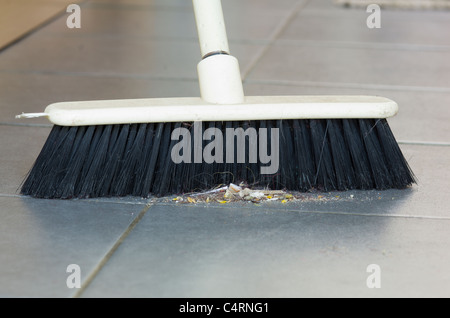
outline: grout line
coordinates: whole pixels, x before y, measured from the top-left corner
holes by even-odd
[[[246,80],[246,84],[264,84],[268,85],[289,86],[321,87],[328,88],[339,88],[362,89],[377,89],[399,91],[418,91],[425,92],[446,93],[450,93],[450,87],[417,86],[390,85],[376,84],[345,83],[325,82],[298,81],[286,80],[271,80],[251,79]]]
[[[146,200],[141,202],[130,200],[124,201],[120,201],[116,199],[101,198],[79,199],[78,198],[65,200],[55,199],[46,199],[36,198],[29,196],[19,194],[15,194],[3,193],[0,192],[0,197],[7,198],[15,198],[29,200],[40,200],[45,201],[43,200],[54,201],[70,201],[74,202],[76,201],[96,204],[100,204],[104,203],[109,204],[132,205],[148,206],[154,202],[148,201],[152,199],[144,199]]]
[[[450,217],[433,216],[417,215],[395,214],[388,214],[372,213],[374,214],[366,213],[343,212],[321,211],[300,211],[288,209],[285,210],[288,212],[311,213],[323,214],[340,215],[358,216],[379,217],[391,217],[395,218],[418,219],[441,220],[449,220],[450,222]]]
[[[101,270],[109,260],[122,243],[131,232],[144,216],[148,210],[152,207],[153,204],[148,204],[138,215],[131,223],[109,251],[107,253],[100,262],[88,276],[83,283],[80,289],[74,294],[72,298],[79,298],[89,286],[94,279]]]
[[[399,91],[416,91],[442,93],[450,93],[450,87],[424,86],[387,85],[381,84],[341,82],[342,83],[330,82],[296,81],[290,80],[281,80],[251,79],[245,79],[245,84],[261,84],[283,86],[294,86],[340,88],[361,89],[377,89]],[[63,76],[74,77],[125,78],[140,80],[174,81],[181,82],[198,82],[198,77],[187,77],[155,76],[148,74],[137,74],[115,73],[91,72],[73,72],[57,71],[35,70],[30,71],[16,70],[0,70],[0,74],[16,74],[27,75],[31,74],[38,75]],[[242,78],[248,77],[248,70],[242,72]]]
[[[65,71],[43,70],[24,70],[4,69],[0,69],[0,74],[9,74],[32,75],[46,75],[57,76],[80,77],[120,78],[141,79],[151,80],[172,81],[176,81],[187,82],[198,81],[197,77],[186,77],[164,76],[158,75],[156,76],[148,74],[132,74],[124,73],[102,72],[71,72]]]
[[[424,141],[412,141],[400,140],[399,139],[398,144],[410,145],[427,146],[449,147],[450,146],[450,142],[442,142]]]
[[[71,33],[67,34],[60,31],[56,31],[50,30],[45,33],[41,33],[41,37],[51,39],[59,38],[64,39],[76,39],[105,40],[118,40],[132,42],[142,41],[155,42],[164,42],[189,43],[193,44],[199,42],[197,38],[193,36],[186,36],[182,37],[178,36],[167,36],[130,34],[112,33]],[[255,39],[255,43],[259,42]],[[246,40],[242,39],[241,42]]]
[[[20,123],[16,123],[0,122],[0,126],[8,126],[25,127],[33,127],[46,128],[50,128],[54,126],[51,124],[36,124],[28,123],[30,124]]]
[[[228,39],[230,44],[250,45],[271,45],[276,42],[277,46],[284,47],[316,47],[352,49],[396,50],[405,51],[428,52],[446,52],[450,50],[450,45],[444,44],[420,44],[412,43],[378,42],[318,40],[278,38],[287,25],[280,23],[268,38],[232,38]],[[193,35],[191,36],[161,36],[155,35],[149,36],[128,34],[94,33],[73,33],[69,34],[51,30],[41,34],[42,37],[51,38],[74,38],[112,40],[120,39],[121,41],[127,40],[134,41],[138,40],[162,42],[171,42],[198,43],[198,37]],[[293,18],[287,17],[288,22]]]
[[[66,7],[64,6],[60,11],[49,17],[43,21],[39,24],[35,26],[31,29],[20,35],[14,39],[2,46],[0,46],[0,53],[1,53],[6,50],[7,50],[23,40],[34,34],[50,24],[54,22],[66,14]],[[85,3],[90,0],[77,0],[79,1],[74,0],[77,4],[81,6],[85,4]]]
[[[277,46],[284,47],[303,47],[307,46],[312,47],[323,47],[330,48],[328,47],[348,49],[364,49],[387,50],[413,51],[420,52],[446,52],[450,50],[450,45],[434,45],[418,44],[398,43],[376,42],[361,42],[349,41],[307,40],[279,39],[276,42]]]
[[[89,2],[87,8],[92,9],[111,9],[130,10],[134,10],[138,9],[144,11],[163,10],[180,12],[184,12],[186,11],[191,12],[193,6],[189,5],[184,5],[176,4],[178,5],[146,3],[145,4],[135,3],[120,3],[98,2]]]
[[[418,219],[441,220],[450,220],[450,217],[440,216],[413,215],[401,214],[392,214],[368,213],[349,212],[341,211],[335,212],[337,211],[303,211],[294,209],[287,207],[283,209],[274,209],[274,206],[268,206],[260,206],[257,208],[264,209],[269,209],[276,212],[291,212],[309,214],[326,214],[335,215],[358,216],[382,217],[407,218]],[[235,206],[230,205],[226,206],[220,205],[211,205],[202,205],[202,207],[214,209],[226,209],[235,208]],[[154,202],[155,205],[174,206],[174,204],[169,202]],[[254,206],[245,206],[239,205],[239,209],[246,209],[250,210]],[[190,208],[198,208],[198,205],[183,205],[183,207]]]
[[[290,212],[310,214],[321,214],[340,215],[359,216],[382,217],[407,218],[418,219],[441,220],[450,220],[450,217],[440,216],[413,215],[401,214],[395,214],[365,213],[338,211],[327,211],[323,210],[311,211],[307,210],[303,211],[286,207],[283,209],[272,209],[275,207],[273,206],[260,206],[259,209],[265,209],[269,208],[273,211],[282,212]],[[145,207],[133,221],[106,255],[104,259],[99,263],[93,273],[90,274],[89,277],[94,275],[94,272],[98,273],[114,252],[146,213],[152,206],[175,206],[180,207],[180,205],[175,205],[170,202],[156,202],[154,201],[145,205]],[[214,209],[225,209],[236,208],[231,205],[226,206],[220,205],[214,205],[209,204],[200,206],[202,207]],[[96,200],[95,203],[117,203],[124,204],[141,205],[138,203],[127,202],[105,201]],[[0,193],[0,197],[24,198],[24,196],[17,195],[3,194]],[[250,210],[254,206],[244,206],[240,205],[239,209],[246,209]],[[190,208],[198,208],[198,205],[183,205],[183,207]],[[89,281],[89,282],[93,280],[93,276]]]
[[[58,38],[64,39],[71,38],[98,40],[96,39],[105,40],[117,40],[133,42],[139,41],[158,42],[171,42],[193,44],[198,45],[198,36],[169,36],[147,35],[124,34],[116,33],[113,34],[109,33],[71,33],[67,34],[59,31],[48,31],[45,33],[40,34],[41,37],[53,39]],[[232,38],[228,39],[229,44],[250,45],[267,45],[270,41],[265,38],[248,38],[244,37],[242,38]]]
[[[23,196],[19,195],[12,194],[0,193],[0,197],[4,197],[17,198],[23,198]]]
[[[120,201],[112,199],[93,198],[91,199],[82,199],[87,201],[85,202],[104,203],[118,204],[135,205],[143,205],[150,206],[148,205],[152,203],[151,202],[149,203],[148,199],[144,199],[147,201],[145,202],[135,202],[130,200],[128,201]]]
[[[268,43],[259,50],[254,58],[249,62],[247,67],[243,70],[242,75],[242,80],[245,81],[245,80],[256,65],[266,53],[272,45],[295,17],[309,2],[311,0],[298,0],[295,4],[288,15],[273,31],[269,37]]]
[[[450,4],[446,1],[422,0],[414,0],[416,1],[408,0],[402,0],[390,1],[382,0],[376,2],[384,8],[413,10],[411,9],[450,9]],[[369,5],[373,3],[373,0],[357,0],[359,1],[351,0],[353,1],[345,0],[335,0],[335,4],[339,6],[345,6],[353,8],[365,8]]]

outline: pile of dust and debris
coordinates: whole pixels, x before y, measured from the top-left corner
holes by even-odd
[[[167,197],[162,200],[167,201],[174,201],[181,204],[204,203],[212,203],[216,202],[223,204],[234,202],[244,202],[259,203],[275,201],[279,202],[283,204],[295,201],[324,201],[337,200],[341,198],[339,195],[329,195],[308,193],[308,194],[297,192],[288,192],[283,190],[251,189],[243,184],[238,185],[230,184],[231,185],[216,188],[208,191],[196,193],[186,194],[182,196],[171,197]],[[353,199],[353,195],[349,195],[348,199]]]

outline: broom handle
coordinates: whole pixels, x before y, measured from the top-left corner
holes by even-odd
[[[201,98],[207,102],[217,104],[238,104],[244,102],[244,95],[239,66],[237,59],[230,55],[222,8],[220,0],[193,0],[193,4],[202,59],[197,68],[198,70]]]
[[[198,35],[199,39],[202,58],[209,55],[222,52],[225,54],[230,54],[228,43],[222,8],[220,0],[193,0],[193,3]]]

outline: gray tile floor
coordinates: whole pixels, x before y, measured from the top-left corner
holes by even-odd
[[[23,112],[40,112],[50,102],[76,100],[158,97],[199,96],[195,66],[200,59],[191,4],[186,0],[124,1],[90,0],[82,4],[82,29],[67,30],[64,15],[0,53],[0,293],[2,297],[379,297],[450,297],[450,205],[448,198],[450,183],[450,36],[450,12],[382,10],[382,29],[368,29],[364,23],[368,15],[364,10],[341,8],[326,0],[222,0],[232,53],[240,60],[246,95],[359,94],[381,95],[397,100],[400,113],[390,120],[390,125],[418,179],[418,184],[407,190],[357,191],[324,194],[325,199],[293,203],[180,205],[133,198],[59,201],[34,199],[18,195],[17,189],[43,145],[52,125],[44,120],[17,121],[13,115]],[[66,271],[69,264],[78,264],[81,271],[81,289],[69,289],[66,283],[71,274]],[[381,288],[367,288],[368,264],[380,265]]]

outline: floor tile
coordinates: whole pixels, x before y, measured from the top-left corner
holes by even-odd
[[[307,2],[300,0],[280,0],[275,3],[270,0],[226,0],[222,2],[223,10],[231,12],[242,10],[246,11],[250,10],[257,11],[257,10],[264,11],[272,10],[287,11],[291,10],[297,2]],[[123,8],[125,6],[140,5],[155,9],[164,8],[175,8],[192,10],[192,1],[178,0],[154,0],[150,1],[146,0],[91,0],[85,7],[100,7],[98,6]]]
[[[71,297],[76,293],[77,289],[68,288],[67,281],[73,272],[66,271],[70,264],[79,265],[82,284],[114,245],[140,211],[144,209],[146,205],[126,205],[111,203],[99,203],[84,201],[40,200],[25,198],[0,197],[0,215],[2,219],[0,226],[0,247],[1,251],[0,282],[0,297]]]
[[[308,1],[305,7],[305,10],[315,9],[316,10],[318,9],[324,11],[334,11],[339,9],[343,7],[340,6],[335,4],[333,0],[312,0]]]
[[[191,2],[187,1],[183,6],[179,1],[158,1],[144,2],[140,1],[134,2],[111,2],[97,1],[87,3],[82,6],[82,27],[76,30],[67,28],[65,15],[44,29],[41,33],[47,35],[58,34],[66,36],[108,36],[121,37],[190,39],[197,40],[197,31]],[[277,4],[269,1],[244,1],[223,1],[223,8],[228,37],[230,41],[259,41],[267,39],[278,25],[288,14],[295,1],[290,0],[278,1]],[[250,14],[258,15],[258,19],[247,19]]]
[[[359,49],[318,45],[309,44],[285,46],[277,45],[270,48],[255,67],[248,78],[258,80],[275,80],[345,83],[431,87],[450,87],[450,66],[447,62],[450,56],[450,51],[410,51],[390,49],[377,49],[359,48]]]
[[[448,105],[450,98],[448,12],[428,11],[382,10],[382,29],[368,30],[364,23],[368,15],[364,10],[348,9],[334,5],[332,0],[225,0],[223,4],[231,51],[239,59],[244,75],[246,95],[381,95],[399,103],[400,113],[389,121],[402,150],[418,180],[418,184],[403,190],[306,193],[301,202],[280,203],[180,204],[157,201],[147,210],[148,200],[133,197],[80,200],[38,200],[18,195],[17,190],[48,136],[50,124],[45,120],[18,121],[12,117],[19,112],[40,112],[49,103],[71,100],[198,96],[196,65],[201,60],[190,0],[89,0],[82,5],[82,29],[70,30],[65,26],[66,14],[0,53],[0,268],[0,297],[74,297],[79,290],[69,289],[66,284],[68,264],[79,264],[84,288],[80,297],[439,297],[450,297],[449,253],[450,209],[446,194],[449,184],[450,134]],[[381,271],[381,289],[368,289],[369,264],[378,264]]]
[[[281,0],[275,2],[270,0],[228,0],[222,2],[226,27],[230,41],[241,40],[245,40],[250,41],[271,39],[274,33],[280,25],[285,23],[285,21],[298,4],[302,4],[307,1],[301,0]]]
[[[40,34],[50,36],[55,35],[71,37],[88,36],[97,36],[144,38],[187,38],[197,40],[193,9],[189,7],[177,6],[155,6],[153,1],[147,2],[147,5],[141,4],[125,3],[121,5],[106,2],[94,3],[89,2],[82,6],[81,11],[82,23],[79,29],[71,29],[67,27],[66,22],[67,17],[63,16],[43,29]]]
[[[450,205],[444,192],[450,185],[450,173],[447,168],[450,157],[450,146],[433,146],[400,144],[400,147],[416,178],[417,183],[405,189],[374,190],[366,191],[357,190],[321,192],[315,190],[305,193],[293,193],[300,199],[283,203],[279,201],[267,201],[257,204],[262,208],[275,211],[298,212],[312,212],[329,214],[356,215],[404,218],[433,219],[450,220]],[[231,208],[248,209],[254,209],[254,203],[244,201],[240,201]]]
[[[27,39],[14,46],[14,50],[6,50],[0,54],[0,71],[66,73],[88,75],[102,75],[113,76],[124,75],[138,77],[150,77],[154,79],[166,78],[183,79],[197,79],[197,65],[201,58],[198,42],[193,40],[184,42],[172,40],[150,41],[138,39],[99,37],[58,37],[36,36]],[[252,59],[259,46],[255,45],[236,44],[231,47],[232,54],[238,58],[242,68]]]
[[[450,238],[447,234],[450,227],[449,220],[423,220],[349,215],[345,216],[340,215],[275,211],[268,209],[210,208],[163,206],[153,206],[85,291],[81,297],[113,297],[117,296],[134,297],[363,297],[448,296],[450,292],[447,268],[450,255],[443,253]],[[365,283],[369,276],[367,269],[370,264],[378,264],[381,270],[381,289],[369,289]]]
[[[434,11],[420,10],[416,11],[406,10],[387,10],[382,9],[380,14],[381,28],[368,28],[366,22],[371,13],[367,13],[365,9],[352,9],[336,5],[330,5],[327,9],[323,7],[311,7],[315,1],[310,1],[308,5],[295,17],[281,35],[280,39],[350,43],[354,42],[375,44],[390,44],[397,47],[406,44],[413,45],[446,46],[450,45],[450,38],[440,30],[450,29],[450,11]]]
[[[128,6],[136,6],[136,5],[148,7],[164,7],[187,8],[191,8],[191,1],[179,0],[150,0],[152,1],[144,0],[90,0],[85,6],[97,6],[99,5],[111,7],[112,6],[121,6],[119,7]]]
[[[450,88],[444,90],[394,89],[387,85],[383,85],[378,88],[369,85],[358,87],[359,85],[353,86],[343,83],[285,82],[279,85],[266,83],[263,81],[257,81],[247,80],[244,87],[246,94],[250,96],[279,95],[359,95],[382,96],[393,100],[398,104],[399,110],[397,115],[389,119],[389,124],[397,139],[403,141],[434,142],[450,143],[450,113],[447,108],[450,103]]]
[[[366,191],[337,191],[326,193],[314,192],[303,194],[304,199],[300,201],[295,201],[284,204],[277,202],[267,202],[262,205],[270,209],[293,211],[352,214],[360,215],[404,217],[410,217],[427,219],[431,218],[440,219],[444,222],[450,220],[450,205],[444,192],[450,187],[450,173],[447,168],[450,160],[450,147],[411,145],[400,144],[403,153],[417,179],[417,183],[406,189],[393,189],[381,191],[376,190]]]
[[[445,194],[446,189],[450,187],[449,181],[450,173],[448,167],[450,160],[450,147],[426,146],[402,145],[402,150],[418,180],[418,184],[413,187],[411,198],[404,201],[404,206],[395,209],[396,213],[404,213],[410,215],[421,215],[450,217],[450,205]]]
[[[50,128],[34,127],[25,127],[0,125],[0,146],[2,150],[0,154],[0,195],[19,195],[20,186],[41,150],[50,132]]]
[[[60,13],[65,11],[66,6],[77,1],[62,0],[58,1],[36,1],[28,0],[16,1],[0,0],[0,48],[7,46],[26,34],[41,26]]]

